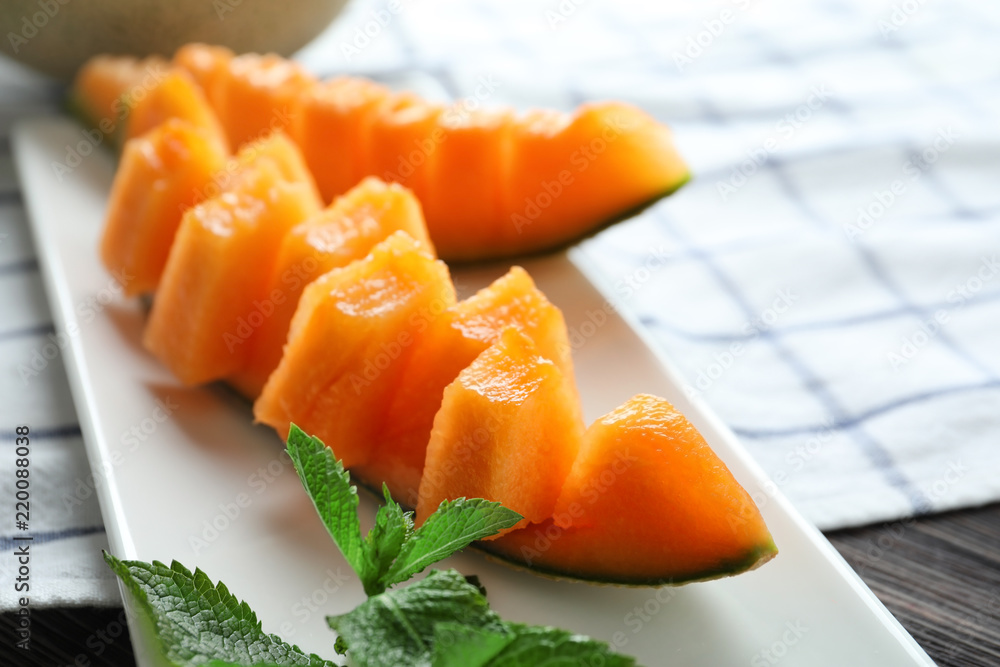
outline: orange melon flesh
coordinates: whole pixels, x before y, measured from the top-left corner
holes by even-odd
[[[428,253],[404,232],[397,232],[378,245],[363,259],[333,270],[311,283],[302,294],[288,334],[284,355],[254,405],[255,420],[271,425],[284,439],[292,422],[323,440],[347,468],[366,463],[371,458],[375,433],[385,416],[389,395],[399,382],[408,357],[422,332],[410,322],[412,317],[435,302],[453,303],[456,296],[446,266]]]
[[[484,352],[447,387],[429,442],[416,511],[416,523],[421,524],[444,500],[462,497],[483,498],[501,503],[525,517],[517,527],[544,521],[553,515],[564,481],[578,453],[584,429],[578,396],[571,383],[553,362],[540,356],[532,340],[515,328],[507,328],[498,341]]]
[[[316,84],[316,80],[297,64],[272,54],[267,55],[245,54],[231,59],[219,73],[213,84],[215,90],[209,97],[216,105],[216,111],[227,132],[230,143],[235,147],[279,129],[291,130],[291,120],[299,97],[307,90]]]
[[[291,183],[300,184],[311,192],[314,199],[319,200],[320,196],[314,180],[297,145],[282,130],[276,130],[242,146],[237,154],[227,165],[227,172],[230,177],[220,179],[224,191],[238,188],[245,177],[255,178],[256,169],[266,163],[276,168],[283,179]]]
[[[431,166],[425,195],[422,199],[432,234],[442,246],[441,253],[448,258],[467,258],[479,256],[501,237],[506,220],[503,184],[509,174],[509,157],[514,115],[510,110],[486,111],[476,110],[468,111],[456,106],[447,109],[439,116],[437,125],[429,136],[436,145],[436,156]]]
[[[270,374],[279,364],[291,321],[300,297],[307,284],[333,269],[365,257],[375,245],[400,229],[420,243],[428,253],[433,255],[433,247],[428,237],[419,203],[410,191],[397,184],[387,184],[375,178],[367,178],[316,216],[295,226],[282,241],[268,291],[272,298],[273,311],[253,334],[250,359],[244,369],[230,380],[245,396],[256,399]]]
[[[390,98],[375,115],[371,123],[367,147],[368,152],[365,170],[367,174],[400,183],[412,190],[421,201],[425,200],[429,185],[430,175],[441,137],[436,133],[438,119],[443,109],[438,105],[428,103],[413,94],[402,94]]]
[[[436,414],[441,406],[445,388],[510,326],[516,326],[530,337],[541,355],[555,362],[572,387],[574,375],[565,322],[561,312],[537,289],[528,273],[520,267],[513,267],[508,273],[474,295],[450,308],[439,307],[420,314],[414,322],[428,330],[417,344],[392,398],[384,425],[376,437],[378,454],[368,466],[357,471],[361,477],[375,481],[376,487],[385,481],[396,499],[410,507],[415,507],[428,443]]]
[[[638,395],[594,423],[586,432],[578,459],[573,465],[555,507],[552,521],[508,534],[483,546],[503,558],[560,576],[620,584],[657,585],[708,579],[752,569],[772,558],[778,550],[754,502],[696,430],[668,401],[654,396]]]
[[[377,111],[391,96],[390,90],[369,80],[342,77],[326,81],[303,91],[295,109],[293,121],[293,136],[300,147],[326,201],[346,192],[360,181],[365,174],[365,164],[368,154],[367,141],[369,129]]]
[[[128,118],[125,129],[125,138],[129,139],[142,135],[171,118],[181,119],[217,137],[223,149],[228,151],[228,143],[223,129],[204,95],[202,90],[184,70],[174,69],[166,74],[160,82],[137,101]]]
[[[274,164],[265,163],[256,167],[252,176],[245,177],[234,191],[226,192],[191,209],[185,214],[171,250],[148,322],[144,338],[144,345],[185,384],[191,385],[228,377],[242,369],[248,359],[249,347],[246,343],[253,331],[265,317],[270,297],[266,290],[280,241],[291,227],[318,212],[320,205],[310,184],[287,182]]]
[[[198,200],[213,177],[225,165],[226,155],[215,134],[173,118],[143,136],[129,141],[125,146],[111,189],[105,226],[101,243],[101,258],[108,271],[120,281],[127,296],[154,290],[158,285],[175,235],[184,211]]]
[[[172,64],[188,72],[203,90],[210,104],[215,108],[219,108],[219,82],[234,55],[232,51],[224,47],[208,45],[199,43],[190,43],[177,50],[172,59]]]
[[[530,112],[516,123],[512,140],[509,176],[507,180],[505,233],[501,244],[503,252],[522,252],[549,249],[573,239],[618,216],[675,190],[688,180],[688,169],[675,148],[670,130],[637,108],[622,103],[584,104],[572,116],[550,111]]]
[[[77,111],[87,125],[98,130],[105,136],[115,135],[121,123],[128,118],[131,108],[146,91],[156,86],[166,76],[170,65],[161,58],[154,56],[142,59],[126,56],[99,55],[92,58],[83,65],[74,79],[69,96],[71,106]]]

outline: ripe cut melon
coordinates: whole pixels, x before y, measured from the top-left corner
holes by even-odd
[[[421,524],[445,499],[482,497],[500,503],[524,516],[517,528],[551,518],[565,480],[578,453],[584,430],[579,399],[571,381],[563,375],[556,364],[540,355],[531,339],[513,327],[504,330],[498,341],[485,351],[446,388],[428,446],[416,511],[416,523]]]
[[[291,122],[298,99],[310,88],[316,84],[316,79],[295,63],[273,54],[262,55],[246,54],[230,58],[212,77],[208,97],[214,105],[232,146],[238,146],[279,129],[291,131]]]
[[[311,183],[289,182],[273,162],[264,161],[243,177],[236,188],[206,201],[187,211],[177,232],[150,315],[144,338],[145,346],[185,384],[191,385],[228,377],[241,370],[247,362],[249,351],[248,340],[264,316],[269,297],[267,287],[281,240],[293,226],[317,213],[321,205]]]
[[[368,145],[369,129],[376,111],[393,95],[388,88],[368,80],[348,77],[340,77],[319,84],[304,91],[295,109],[293,121],[293,136],[301,148],[308,164],[314,175],[324,199],[328,201],[350,189],[366,175],[365,166],[369,154]]]
[[[177,119],[171,119],[143,136],[131,140],[126,144],[112,185],[101,246],[101,258],[108,271],[118,279],[128,296],[154,290],[159,283],[175,234],[185,210],[198,201],[215,174],[221,171],[225,163],[226,155],[215,134]]]
[[[472,296],[449,308],[420,313],[413,322],[428,331],[420,339],[394,392],[384,424],[375,439],[378,453],[367,466],[356,471],[361,477],[387,483],[394,497],[408,506],[415,507],[428,443],[436,414],[441,406],[445,388],[457,378],[460,372],[497,340],[504,328],[517,327],[530,337],[541,355],[555,362],[572,387],[574,375],[565,322],[561,313],[537,288],[528,273],[520,267],[513,267],[509,272]]]
[[[675,148],[670,130],[639,109],[622,103],[585,104],[572,115],[549,111],[530,112],[515,123],[510,156],[510,177],[506,182],[506,217],[500,251],[505,253],[552,248],[589,232],[623,214],[674,191],[689,179],[688,169]]]
[[[401,230],[376,246],[366,258],[328,272],[310,284],[302,294],[288,334],[288,340],[280,364],[270,376],[254,406],[255,420],[271,425],[284,438],[292,422],[324,441],[348,468],[369,462],[377,429],[384,420],[390,394],[399,382],[408,358],[423,332],[411,319],[439,302],[450,306],[456,300],[447,267]]]
[[[223,149],[228,153],[228,144],[224,130],[201,89],[187,72],[175,68],[166,73],[159,83],[137,100],[125,122],[124,135],[126,140],[139,136],[153,129],[169,119],[181,119],[217,137]]]
[[[239,152],[226,164],[226,174],[217,179],[220,191],[236,189],[240,187],[240,183],[247,177],[253,179],[258,168],[267,162],[277,169],[282,178],[287,182],[300,184],[309,190],[318,201],[320,196],[314,180],[297,145],[281,130],[277,130],[241,146]]]
[[[513,532],[483,546],[506,560],[559,576],[627,585],[658,585],[710,579],[754,569],[772,558],[778,552],[756,505],[694,427],[666,399],[640,394],[595,422],[584,435],[582,448],[566,479],[550,521]]]
[[[128,118],[131,108],[146,91],[153,88],[166,76],[170,69],[169,62],[155,55],[142,59],[126,56],[99,55],[88,60],[79,70],[71,86],[68,100],[70,106],[88,127],[98,131],[105,137],[113,137],[118,133],[120,124]]]
[[[425,193],[421,200],[434,236],[446,245],[443,250],[446,257],[465,258],[480,256],[486,248],[502,239],[507,225],[506,202],[503,184],[509,176],[511,139],[515,116],[511,110],[467,110],[458,105],[445,110],[438,118],[437,127],[432,130],[429,137],[435,149]],[[462,229],[461,235],[453,230]]]
[[[621,103],[584,104],[572,114],[537,110],[519,116],[508,110],[474,111],[461,103],[444,107],[408,93],[396,94],[370,81],[343,77],[320,83],[297,64],[274,55],[233,55],[227,49],[192,44],[179,51],[173,62],[200,83],[234,147],[282,127],[297,141],[326,201],[347,191],[368,174],[410,186],[424,204],[428,228],[441,257],[456,261],[472,261],[545,251],[571,242],[681,187],[689,177],[689,170],[675,148],[670,130],[637,108]],[[97,60],[89,62],[87,78],[108,82],[101,86],[94,84],[77,94],[85,108],[107,106],[110,92],[127,78],[105,70],[118,66]]]
[[[246,396],[256,399],[270,374],[279,364],[291,321],[300,297],[307,284],[331,270],[365,257],[375,245],[400,229],[422,245],[426,252],[433,254],[433,247],[428,236],[419,203],[410,191],[397,184],[387,184],[370,176],[318,214],[294,227],[282,241],[268,291],[271,313],[254,333],[250,342],[252,351],[244,370],[229,380]]]

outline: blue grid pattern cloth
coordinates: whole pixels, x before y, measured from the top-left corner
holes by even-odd
[[[494,3],[362,0],[299,56],[314,73],[367,75],[442,100],[466,98],[473,104],[570,109],[587,100],[620,99],[636,104],[671,126],[696,178],[680,192],[583,245],[686,378],[688,391],[699,395],[727,422],[784,493],[820,528],[833,529],[1000,500],[1000,128],[999,8],[989,3],[835,0],[804,3],[734,0],[714,4],[561,0]],[[38,604],[117,603],[119,595],[98,555],[106,539],[93,495],[67,507],[60,489],[87,486],[88,472],[59,354],[26,380],[22,370],[54,335],[12,167],[8,140],[0,141],[0,390],[3,446],[9,461],[15,422],[33,424],[33,478],[50,486],[49,507],[34,488],[45,533],[34,545]],[[0,135],[17,116],[54,112],[59,91],[4,64],[0,66]],[[7,474],[0,481],[0,503],[9,508],[13,489]],[[0,527],[0,549],[12,550],[10,526]]]

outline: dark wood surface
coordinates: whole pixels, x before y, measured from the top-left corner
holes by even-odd
[[[1000,667],[1000,503],[982,508],[829,533],[829,539],[892,612],[941,667]],[[134,663],[127,633],[121,632],[123,617],[121,609],[80,609],[37,610],[32,613],[32,653],[13,651],[15,616],[8,614],[0,615],[0,665],[24,667],[132,667]]]

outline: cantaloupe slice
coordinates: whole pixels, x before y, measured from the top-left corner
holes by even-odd
[[[366,173],[365,168],[369,153],[368,145],[369,129],[376,112],[392,94],[386,87],[364,79],[340,77],[316,85],[304,91],[294,111],[292,134],[302,150],[308,165],[314,174],[324,199],[330,201],[358,183]]]
[[[291,131],[292,119],[297,101],[307,90],[316,84],[315,78],[295,63],[275,55],[244,54],[231,59],[214,76],[208,99],[216,105],[216,111],[226,130],[230,143],[235,147],[277,130]]]
[[[501,252],[519,252],[552,248],[592,230],[601,224],[677,189],[688,179],[688,169],[675,148],[670,130],[639,109],[622,103],[585,104],[572,115],[549,111],[529,112],[515,124],[511,147],[510,176],[506,181],[506,218]]]
[[[70,106],[88,127],[99,132],[105,137],[115,137],[120,124],[128,118],[131,108],[146,91],[153,88],[166,76],[170,69],[169,63],[161,57],[153,56],[143,59],[126,56],[98,55],[87,61],[78,72],[71,86],[68,100]]]
[[[277,169],[282,178],[288,182],[300,184],[309,189],[316,200],[320,199],[319,192],[302,154],[295,143],[282,130],[277,130],[242,145],[236,156],[226,164],[226,175],[217,179],[221,190],[231,190],[239,187],[245,177],[256,178],[255,172],[261,165],[268,163]]]
[[[392,97],[379,108],[372,121],[369,132],[365,173],[374,175],[382,179],[401,183],[413,191],[421,201],[425,200],[430,183],[430,176],[440,140],[434,133],[442,109],[440,105],[431,104],[412,94],[401,94]]]
[[[185,210],[201,199],[212,178],[223,169],[227,157],[216,134],[172,118],[145,135],[126,143],[111,189],[105,226],[101,243],[101,258],[108,271],[120,281],[126,294],[133,295],[155,289],[159,283],[175,234]]]
[[[504,109],[489,111],[465,109],[461,106],[451,106],[438,116],[437,127],[431,130],[429,138],[435,149],[424,196],[422,200],[433,236],[443,243],[442,252],[445,257],[462,258],[481,256],[484,249],[504,237],[504,229],[508,224],[504,184],[510,173],[510,152],[514,113]]]
[[[300,297],[307,284],[333,269],[365,257],[375,245],[400,229],[421,244],[426,252],[433,255],[433,246],[428,237],[419,203],[410,191],[397,184],[387,184],[370,176],[317,215],[293,228],[282,241],[268,291],[274,308],[249,341],[252,351],[244,369],[229,380],[246,396],[256,399],[270,374],[279,364],[291,321]]]
[[[210,104],[217,109],[220,101],[218,95],[220,88],[217,83],[224,74],[229,62],[236,56],[232,51],[225,47],[196,43],[190,43],[177,50],[171,61],[174,66],[186,70],[204,91]]]
[[[378,453],[367,466],[356,470],[361,477],[387,483],[395,498],[410,507],[415,507],[426,451],[435,417],[441,405],[445,388],[480,354],[496,341],[505,327],[517,327],[530,337],[541,355],[555,362],[572,387],[574,374],[566,326],[561,312],[536,287],[529,274],[520,267],[513,267],[509,272],[472,296],[449,308],[442,303],[417,315],[413,323],[427,330],[416,345],[391,399],[386,418],[376,437]]]
[[[144,345],[185,384],[196,384],[231,376],[245,366],[249,352],[248,339],[267,315],[271,298],[267,289],[281,239],[296,224],[316,214],[321,206],[311,183],[289,182],[273,162],[264,161],[243,177],[237,187],[188,210],[176,235],[150,315],[144,338]]]
[[[554,509],[553,520],[510,533],[482,546],[509,561],[560,576],[628,585],[676,584],[730,575],[758,567],[778,553],[772,538],[754,502],[696,430],[668,401],[654,396],[638,395],[597,421],[586,432],[578,459],[573,465]]]
[[[217,137],[223,149],[228,153],[228,143],[222,126],[208,102],[202,90],[186,71],[175,68],[165,74],[162,80],[137,100],[125,122],[124,135],[126,140],[142,135],[170,119],[181,119]]]
[[[497,342],[485,351],[446,388],[428,446],[416,511],[416,521],[419,525],[446,499],[479,497],[498,502],[524,516],[518,527],[544,521],[552,516],[564,482],[579,451],[584,429],[578,396],[572,384],[552,361],[540,356],[532,340],[515,328],[504,329]]]
[[[384,419],[388,398],[399,381],[413,348],[422,333],[411,319],[435,302],[455,303],[454,289],[445,265],[433,257],[404,232],[397,232],[377,245],[366,258],[324,274],[304,290],[290,328],[285,352],[277,369],[271,374],[253,408],[256,420],[272,426],[284,438],[292,422],[323,440],[348,468],[368,462],[372,454],[375,434]]]

